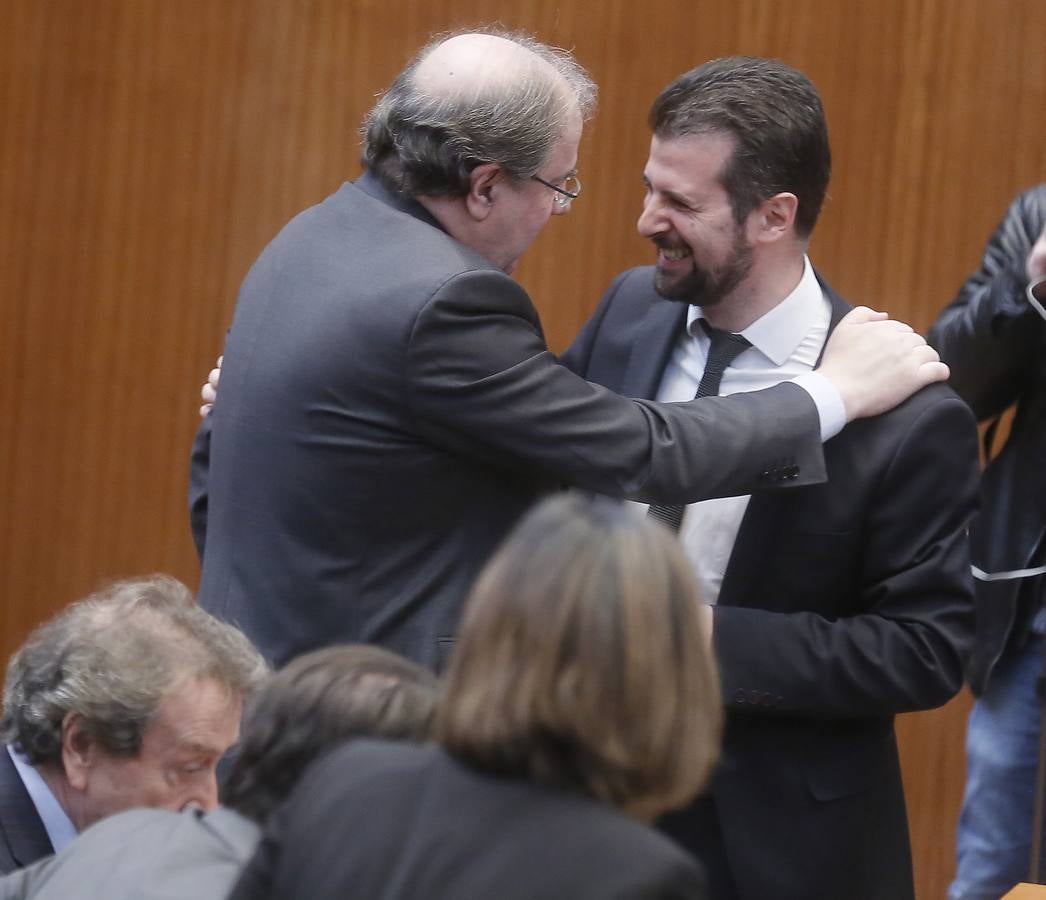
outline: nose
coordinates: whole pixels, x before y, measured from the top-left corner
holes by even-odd
[[[216,771],[212,769],[207,774],[202,775],[182,805],[181,809],[197,808],[209,812],[218,806],[218,791]]]
[[[663,208],[653,193],[649,193],[644,200],[643,208],[637,222],[637,230],[640,235],[646,238],[651,238],[666,231],[667,226],[662,215]]]

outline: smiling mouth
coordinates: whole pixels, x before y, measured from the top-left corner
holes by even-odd
[[[658,251],[658,264],[671,266],[689,258],[693,255],[690,247],[684,243],[670,243],[659,241],[654,241]]]
[[[678,247],[666,247],[662,246],[658,248],[661,256],[666,259],[672,261],[680,260],[692,255],[690,249],[684,246]]]

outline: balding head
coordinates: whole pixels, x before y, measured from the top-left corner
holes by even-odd
[[[396,80],[367,117],[364,127],[364,164],[390,188],[414,196],[447,197],[464,196],[469,190],[469,174],[480,164],[495,163],[510,177],[525,179],[539,171],[553,145],[572,121],[592,114],[597,88],[569,54],[543,45],[525,35],[510,33],[474,32],[438,39],[425,47]]]
[[[432,99],[475,101],[485,98],[503,97],[520,83],[543,83],[559,93],[565,106],[577,104],[565,79],[548,60],[516,41],[495,34],[479,33],[466,33],[453,36],[432,45],[419,58],[412,75],[414,87]]]

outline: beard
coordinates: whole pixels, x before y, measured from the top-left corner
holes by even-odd
[[[733,243],[726,261],[715,268],[707,269],[700,267],[692,256],[692,271],[680,276],[670,276],[659,268],[655,269],[654,286],[659,295],[668,299],[704,307],[711,307],[719,304],[737,288],[750,272],[753,262],[753,247],[746,239],[741,227],[736,230]],[[684,245],[680,242],[658,237],[653,241],[661,249],[677,249]]]

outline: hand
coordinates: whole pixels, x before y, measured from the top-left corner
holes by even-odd
[[[210,413],[217,395],[218,388],[223,357],[219,356],[216,362],[215,368],[211,370],[208,376],[207,381],[201,388],[201,397],[204,401],[199,410],[200,417],[204,417]]]
[[[1046,278],[1046,224],[1029,253],[1026,262],[1026,272],[1031,283]]]
[[[865,307],[857,307],[841,320],[828,340],[819,372],[833,382],[842,397],[848,420],[880,414],[892,408],[920,389],[934,382],[946,380],[949,374],[948,367],[940,361],[938,354],[908,325],[888,318],[885,313],[875,312]]]

